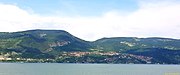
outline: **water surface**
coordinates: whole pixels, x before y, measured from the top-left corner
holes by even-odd
[[[67,64],[49,63],[0,63],[0,75],[180,75],[180,65],[146,65],[140,64],[142,65],[136,64]]]

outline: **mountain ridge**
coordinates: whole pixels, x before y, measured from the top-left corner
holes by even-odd
[[[5,58],[20,59],[43,59],[43,61],[46,59],[51,59],[51,62],[66,62],[70,61],[76,63],[80,63],[84,62],[89,63],[98,63],[96,62],[105,63],[146,63],[150,61],[150,62],[155,63],[178,64],[180,63],[180,40],[178,39],[167,38],[157,37],[142,38],[132,37],[111,37],[98,39],[95,41],[86,41],[79,38],[70,34],[69,32],[62,30],[45,30],[37,29],[35,30],[31,30],[16,32],[10,32],[12,33],[4,32],[0,32],[0,56]],[[153,59],[147,61],[146,59],[148,59],[151,58]],[[159,53],[159,54],[151,55],[155,53]],[[128,57],[131,59],[125,58],[123,57]],[[145,58],[140,58],[141,56]],[[83,59],[87,61],[85,61],[81,60]],[[35,60],[39,62],[41,61]]]

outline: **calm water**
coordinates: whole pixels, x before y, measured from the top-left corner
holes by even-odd
[[[53,63],[49,64],[47,63],[41,64],[43,63],[22,63],[24,64],[16,63],[0,63],[0,75],[180,75],[180,65],[136,65],[132,64],[128,65],[122,64],[63,64]]]

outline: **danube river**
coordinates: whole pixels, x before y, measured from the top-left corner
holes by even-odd
[[[154,65],[136,64],[67,64],[49,63],[0,63],[0,75],[180,75],[180,65]]]

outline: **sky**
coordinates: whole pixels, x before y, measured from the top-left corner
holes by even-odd
[[[178,0],[0,0],[0,32],[13,32],[29,30],[35,29],[60,30],[65,30],[73,35],[85,40],[89,41],[93,41],[101,38],[108,37],[137,37],[141,38],[152,37],[160,37],[180,39],[180,1]]]

